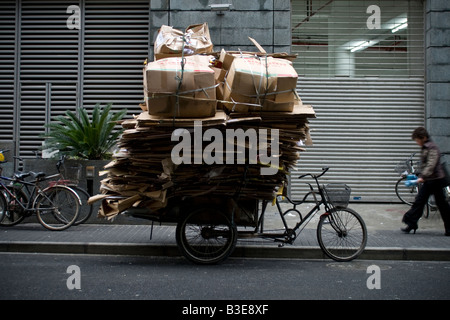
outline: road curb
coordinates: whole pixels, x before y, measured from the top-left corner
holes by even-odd
[[[391,247],[369,247],[362,253],[359,259],[372,260],[406,260],[429,261],[450,261],[450,249],[436,248],[413,248]]]
[[[72,254],[121,255],[158,256],[166,256],[173,257],[182,256],[176,244],[156,244],[130,243],[126,244],[122,243],[95,243],[73,242],[68,243],[56,242],[29,242],[11,241],[11,242],[0,242],[0,252],[17,253],[39,253]],[[360,260],[404,260],[437,261],[450,261],[450,249],[434,248],[412,248],[390,247],[369,247],[357,258]],[[271,246],[240,246],[238,245],[231,256],[243,258],[266,258],[289,259],[330,259],[324,255],[320,247],[282,247],[282,248]]]
[[[128,244],[120,243],[93,243],[73,242],[69,243],[53,242],[23,242],[16,241],[12,242],[8,242],[0,243],[0,252],[14,252],[37,253],[76,254],[131,255],[154,256],[179,256],[180,254],[176,245],[151,245],[139,243],[132,243]]]

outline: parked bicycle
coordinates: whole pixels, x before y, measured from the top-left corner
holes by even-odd
[[[57,178],[59,174],[48,176],[43,172],[30,172],[24,173],[15,173],[12,178],[6,177],[0,175],[0,211],[3,217],[0,221],[0,226],[12,226],[21,222],[26,217],[36,214],[38,221],[46,228],[50,230],[65,230],[74,224],[78,216],[80,204],[80,199],[75,191],[73,191],[70,187],[56,184],[45,188],[41,187],[42,182]],[[32,177],[33,181],[25,181],[27,177]],[[1,155],[9,150],[0,150]],[[3,169],[0,165],[0,174]],[[6,185],[4,181],[10,182]],[[1,163],[7,162],[3,160]]]
[[[400,178],[396,181],[395,190],[396,194],[400,201],[406,204],[411,206],[414,202],[420,188],[420,185],[414,184],[409,185],[405,183],[408,179],[408,175],[418,175],[420,171],[419,170],[420,162],[413,159],[416,153],[412,153],[408,158],[408,159],[397,164],[396,171],[400,174]],[[424,209],[424,217],[428,219],[430,211],[436,211],[437,209],[436,203],[433,195],[431,195],[428,200],[427,204]],[[448,186],[444,188],[447,200],[450,200],[450,187]]]

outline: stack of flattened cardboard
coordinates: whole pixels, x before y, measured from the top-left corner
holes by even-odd
[[[182,47],[178,52],[173,53],[176,57],[168,57],[167,51],[157,60],[146,65],[144,69],[144,92],[146,103],[140,106],[145,111],[132,119],[123,121],[122,125],[125,130],[118,142],[118,150],[113,161],[106,166],[107,178],[102,181],[99,195],[92,197],[90,201],[102,200],[99,216],[111,218],[130,208],[146,208],[152,215],[163,214],[169,201],[185,197],[208,196],[234,196],[238,190],[240,199],[262,199],[271,200],[279,187],[287,182],[287,176],[299,159],[299,152],[303,150],[299,142],[310,143],[308,119],[316,116],[310,105],[303,105],[296,93],[297,75],[289,60],[279,58],[274,54],[259,53],[249,54],[222,52],[206,56],[195,54],[188,56]],[[205,37],[200,37],[201,52],[209,52],[212,47],[204,48],[210,41]],[[155,44],[155,50],[165,46],[161,44],[164,36],[160,34]],[[208,35],[207,24],[195,29]],[[159,33],[169,32],[164,26]],[[215,60],[216,64],[212,67],[209,62]],[[265,169],[271,173],[262,174]],[[178,31],[169,30],[172,34]]]

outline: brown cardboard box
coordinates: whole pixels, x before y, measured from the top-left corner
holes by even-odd
[[[298,75],[290,62],[286,60],[265,56],[267,57],[234,57],[233,61],[226,77],[223,100],[243,103],[233,106],[233,110],[237,112],[245,112],[248,110],[261,109],[261,111],[280,111],[291,112],[294,106],[294,102],[297,98],[296,91],[296,87]],[[227,108],[232,106],[228,103]]]
[[[211,53],[217,56],[219,61],[222,62],[222,69],[229,70],[233,61],[235,57],[253,57],[257,56],[262,57],[269,57],[285,59],[285,60],[292,61],[296,59],[297,55],[292,55],[284,52],[276,53],[267,53],[262,47],[254,38],[248,37],[251,42],[255,45],[259,52],[237,51],[225,51],[223,48],[220,53]]]
[[[144,69],[144,94],[148,111],[150,115],[186,117],[206,117],[214,115],[216,106],[216,88],[214,76],[214,71],[208,66],[209,62],[209,57],[197,55],[186,57],[182,68],[182,58],[169,58],[163,59],[147,64]]]
[[[172,28],[174,27],[163,25],[159,30],[158,35],[154,43],[154,48],[155,60],[161,59],[170,56],[180,56],[184,52],[185,55],[191,55],[201,53],[209,53],[213,51],[213,45],[211,41],[208,25],[206,22],[201,24],[192,25],[186,28],[185,32]]]
[[[250,37],[248,38],[260,52],[225,51],[223,48],[220,52],[212,53],[220,63],[220,69],[215,69],[217,89],[216,93],[218,101],[218,108],[224,108],[236,112],[246,113],[250,111],[275,111],[290,112],[293,110],[295,101],[299,99],[295,91],[297,75],[290,61],[294,60],[297,55],[290,55],[286,53],[267,53],[257,41]],[[246,83],[247,87],[242,87],[240,91],[235,91],[233,95],[231,93],[230,81],[226,83],[225,78],[227,77],[235,59],[252,59],[269,61],[270,56],[270,77],[280,75],[280,80],[269,79],[270,83],[270,88],[266,80],[265,93],[261,94],[261,82],[255,88],[255,83],[261,79],[253,79],[253,71],[257,73],[262,71],[260,67],[259,70],[252,70],[251,81]],[[243,92],[254,92],[254,94],[239,94]],[[286,77],[286,70],[290,72],[290,76]],[[235,76],[233,73],[228,80]],[[259,92],[261,96],[258,96],[255,91]],[[225,92],[228,85],[228,93]],[[254,89],[250,88],[253,83]]]

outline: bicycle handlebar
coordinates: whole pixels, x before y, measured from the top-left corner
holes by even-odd
[[[330,168],[328,167],[324,167],[323,166],[322,171],[319,175],[314,175],[310,173],[305,174],[298,177],[298,179],[301,179],[307,176],[310,176],[316,180],[325,174]]]

